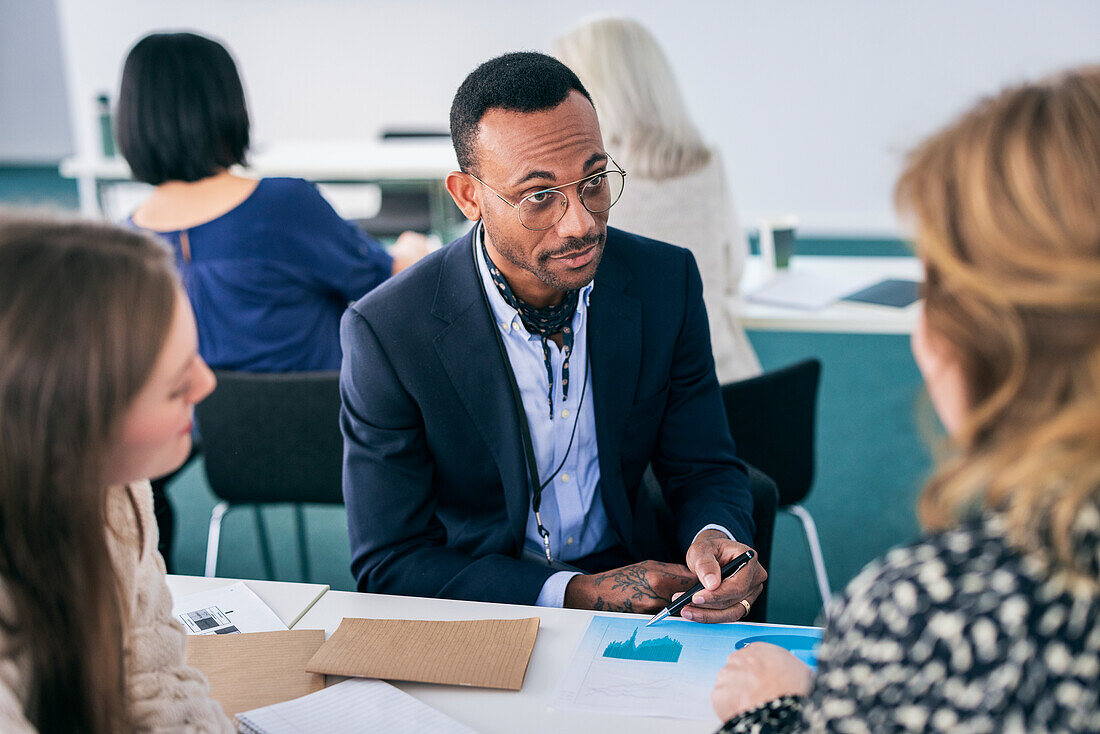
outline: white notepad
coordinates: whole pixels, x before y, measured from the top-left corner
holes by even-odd
[[[249,734],[355,734],[366,731],[384,731],[388,734],[421,734],[426,731],[438,734],[478,734],[475,730],[451,718],[387,683],[372,679],[353,678],[300,698],[238,714],[240,731]]]
[[[805,310],[818,310],[830,305],[859,286],[854,286],[850,278],[826,278],[809,272],[785,272],[778,275],[746,296],[749,301],[765,304]]]

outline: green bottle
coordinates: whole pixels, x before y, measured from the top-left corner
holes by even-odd
[[[105,93],[101,93],[97,98],[97,108],[102,152],[104,157],[111,158],[115,156],[116,150],[112,116],[109,96]]]

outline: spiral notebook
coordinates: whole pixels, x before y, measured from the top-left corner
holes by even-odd
[[[239,731],[248,734],[355,734],[368,731],[383,731],[387,734],[479,734],[474,730],[387,683],[372,679],[353,678],[300,698],[238,714]]]

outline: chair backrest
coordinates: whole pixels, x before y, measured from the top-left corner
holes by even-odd
[[[676,527],[674,516],[665,499],[652,468],[648,467],[643,476],[634,513],[634,541],[632,549],[638,557],[671,563],[684,563],[683,554],[677,550]],[[752,465],[748,464],[749,487],[753,500],[753,520],[756,533],[749,543],[757,553],[759,562],[766,569],[771,569],[770,558],[777,506],[777,489],[774,481]],[[766,621],[768,583],[743,621],[760,622]]]
[[[426,188],[401,188],[383,187],[380,209],[375,216],[367,219],[357,219],[356,224],[366,232],[375,237],[395,237],[408,230],[424,233],[430,232],[432,228],[431,209],[431,192]]]
[[[810,490],[814,472],[814,445],[816,404],[821,365],[818,359],[809,359],[751,378],[722,386],[722,394],[731,432],[740,458],[760,469],[774,480],[778,488],[780,506],[795,504],[803,500]]]
[[[337,372],[266,374],[217,371],[218,386],[206,400],[196,406],[196,419],[201,435],[207,479],[213,492],[222,499],[234,503],[308,502],[313,503],[342,503],[342,438],[339,426],[340,401]]]

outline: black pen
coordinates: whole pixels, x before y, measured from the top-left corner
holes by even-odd
[[[671,615],[678,614],[684,606],[690,603],[694,594],[705,589],[703,583],[699,582],[683,593],[679,598],[653,617],[645,626],[647,627]],[[755,551],[747,550],[723,566],[720,573],[721,580],[728,578],[750,562],[755,556]]]

